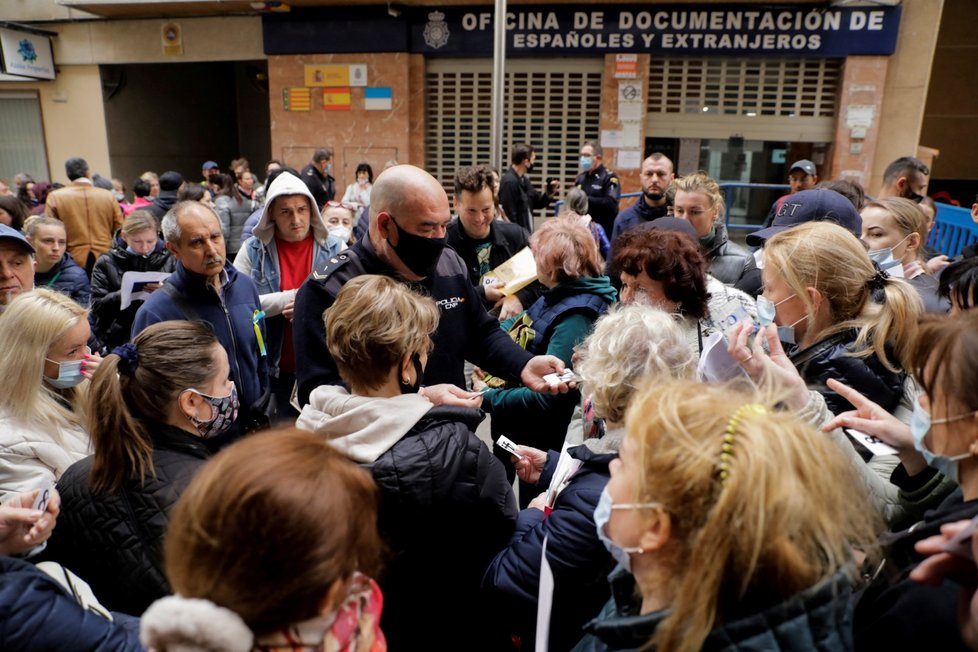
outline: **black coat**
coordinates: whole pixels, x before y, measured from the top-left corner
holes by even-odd
[[[89,279],[84,269],[79,266],[69,254],[65,253],[60,261],[47,272],[35,272],[35,287],[46,287],[69,296],[82,307],[89,307],[91,296]]]
[[[817,391],[824,397],[829,410],[835,414],[854,409],[849,402],[827,387],[826,381],[831,378],[840,380],[892,413],[899,403],[902,396],[905,373],[888,371],[874,354],[864,358],[855,357],[850,354],[856,339],[856,331],[849,330],[828,337],[806,348],[794,347],[788,349],[789,358],[796,367],[810,389]]]
[[[491,243],[488,265],[491,271],[511,258],[524,248],[529,246],[529,233],[518,224],[494,221],[490,225],[490,234],[485,241],[474,240],[466,234],[458,217],[449,224],[447,231],[447,242],[460,256],[468,269],[470,281],[489,310],[494,306],[485,303],[485,287],[480,284],[482,275],[477,255],[477,246],[487,241]],[[546,289],[538,282],[534,282],[516,294],[524,308],[528,308]]]
[[[548,207],[553,200],[553,194],[542,193],[535,188],[527,175],[521,176],[511,167],[502,174],[500,181],[499,199],[505,213],[511,222],[515,223],[532,232],[533,226],[531,214],[534,210]]]
[[[886,548],[886,561],[873,581],[861,595],[856,608],[854,622],[856,650],[939,650],[946,652],[967,649],[960,637],[957,615],[959,590],[958,584],[946,581],[938,587],[909,580],[909,574],[924,558],[914,550],[914,544],[922,539],[939,534],[941,525],[971,518],[978,514],[978,501],[963,502],[960,492],[956,491],[936,510],[927,513],[922,521],[901,532],[882,537]]]
[[[382,625],[391,652],[418,650],[462,650],[495,649],[482,635],[487,614],[478,604],[480,580],[493,556],[507,544],[513,530],[517,510],[513,493],[502,466],[473,432],[484,416],[477,410],[442,406],[431,409],[416,426],[368,467],[380,490],[379,529],[391,552],[380,582],[385,601]]]
[[[323,174],[319,170],[313,163],[309,163],[300,171],[300,177],[307,186],[313,195],[319,209],[322,209],[326,202],[334,199],[335,193],[335,178],[329,174]]]
[[[438,303],[441,316],[438,328],[433,336],[434,348],[425,367],[424,385],[451,383],[465,388],[464,363],[467,359],[497,376],[514,380],[518,378],[532,355],[521,349],[486,311],[470,281],[463,261],[451,248],[444,248],[433,275],[409,286],[430,296]],[[363,274],[380,274],[398,279],[396,271],[378,257],[368,236],[340,253],[321,269],[316,269],[300,288],[296,296],[293,329],[296,358],[304,362],[297,367],[298,399],[301,404],[307,403],[312,390],[323,384],[340,384],[339,372],[325,342],[325,329],[322,318],[323,312],[332,305],[338,292],[347,281]]]
[[[175,267],[175,261],[164,247],[162,241],[158,241],[156,249],[145,257],[128,251],[125,243],[116,243],[113,249],[99,257],[94,266],[91,283],[92,304],[91,311],[91,320],[94,333],[101,343],[111,349],[129,341],[133,321],[136,313],[143,301],[138,299],[124,310],[120,310],[122,279],[123,274],[130,271],[143,272],[151,271],[172,272]]]
[[[94,457],[85,458],[69,467],[56,486],[62,499],[61,513],[45,557],[58,561],[90,584],[95,594],[108,609],[140,616],[153,601],[171,593],[163,569],[163,541],[169,513],[195,474],[211,454],[202,440],[173,426],[156,425],[150,433],[153,439],[152,459],[155,476],[148,474],[142,485],[137,477],[130,479],[115,493],[93,495],[90,490],[89,477]]]

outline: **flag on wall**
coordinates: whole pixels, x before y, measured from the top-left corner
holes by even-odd
[[[351,110],[351,92],[349,87],[328,87],[323,89],[323,108],[328,111]]]
[[[392,110],[392,87],[367,87],[364,89],[365,107],[366,110]]]
[[[287,88],[283,88],[283,103],[285,111],[311,111],[311,92],[309,88],[299,87]]]

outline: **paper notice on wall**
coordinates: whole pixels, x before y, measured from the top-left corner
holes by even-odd
[[[873,125],[875,114],[875,106],[871,105],[849,105],[846,111],[846,128],[850,129],[859,128],[869,128]]]
[[[638,69],[637,54],[616,54],[615,78],[620,79],[636,79],[638,76]]]
[[[642,125],[638,122],[624,122],[621,127],[623,144],[620,147],[629,147],[633,148],[642,146]]]
[[[618,117],[619,121],[634,121],[641,120],[644,101],[643,87],[642,82],[636,81],[624,81],[619,82],[618,105]]]
[[[601,133],[600,143],[603,148],[619,148],[624,146],[624,132],[621,130],[602,130]]]
[[[617,153],[615,168],[618,170],[627,170],[640,168],[642,157],[642,150],[621,149]]]

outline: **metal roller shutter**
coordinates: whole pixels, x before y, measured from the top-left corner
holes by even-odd
[[[829,142],[833,140],[840,82],[842,59],[734,59],[704,57],[653,59],[650,66],[648,105],[648,135],[653,137],[726,138],[735,135],[748,139],[802,142]]]
[[[504,127],[504,170],[509,164],[509,150],[513,143],[524,141],[534,146],[537,154],[537,166],[530,176],[539,188],[548,177],[558,177],[565,185],[572,182],[578,171],[578,152],[583,141],[599,138],[600,125],[602,58],[591,59],[517,60],[507,61]],[[426,80],[426,169],[440,180],[451,196],[455,170],[459,167],[479,163],[489,163],[490,157],[491,84],[491,60],[435,60],[427,61]]]

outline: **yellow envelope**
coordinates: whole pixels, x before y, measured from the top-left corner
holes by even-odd
[[[537,279],[537,271],[535,261],[529,247],[525,247],[508,260],[483,276],[481,281],[483,285],[490,285],[500,282],[505,283],[505,287],[501,291],[503,295],[510,297]]]

